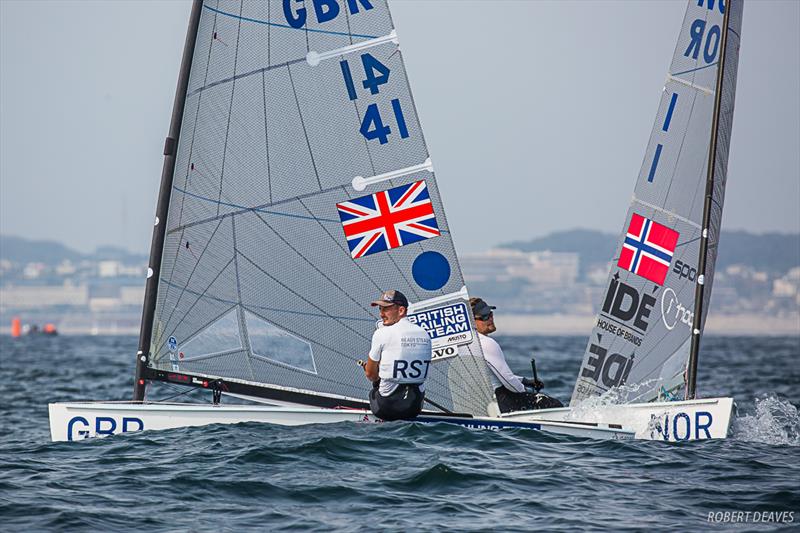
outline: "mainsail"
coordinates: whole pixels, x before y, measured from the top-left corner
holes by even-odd
[[[591,334],[572,397],[572,404],[626,383],[624,401],[670,399],[682,394],[683,384],[694,379],[686,374],[691,352],[696,355],[708,308],[715,263],[726,180],[728,153],[732,126],[743,0],[689,0],[688,6],[642,166],[617,248],[595,327]],[[686,396],[693,396],[694,390],[686,390]]]
[[[191,60],[185,89],[176,100],[183,106],[173,172],[165,183],[168,206],[162,247],[154,240],[153,294],[151,335],[142,339],[139,388],[145,379],[207,384],[222,379],[224,391],[238,385],[252,395],[317,404],[351,406],[367,398],[369,384],[355,361],[366,356],[378,314],[369,305],[384,289],[399,289],[410,299],[416,318],[434,336],[435,358],[429,373],[426,396],[439,408],[485,415],[492,394],[472,319],[464,300],[467,296],[429,155],[415,108],[386,0],[315,0],[311,1],[211,0],[195,3],[196,38],[187,42]]]

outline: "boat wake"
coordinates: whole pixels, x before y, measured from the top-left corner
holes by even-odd
[[[739,441],[756,442],[773,445],[779,445],[800,446],[800,414],[797,407],[787,400],[779,397],[773,393],[754,400],[754,413],[737,414],[732,423],[732,438]]]

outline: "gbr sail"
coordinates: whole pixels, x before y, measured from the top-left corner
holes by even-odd
[[[356,361],[365,358],[378,316],[369,303],[385,289],[399,289],[411,300],[416,320],[434,337],[435,359],[429,371],[426,396],[436,408],[485,415],[492,391],[466,302],[467,295],[434,173],[410,89],[386,0],[208,0],[196,3],[196,37],[191,44],[185,93],[179,86],[180,120],[173,173],[161,188],[168,206],[162,246],[154,239],[151,321],[145,319],[140,358],[142,380],[213,384],[226,391],[297,403],[334,407],[363,405],[370,387]]]
[[[743,5],[743,0],[689,0],[688,6],[641,169],[618,243],[605,291],[572,395],[572,404],[625,384],[625,401],[645,401],[693,395],[693,389],[686,394],[685,383],[694,379],[686,374],[691,352],[696,355],[708,308],[718,242],[727,173],[727,165],[734,105]]]

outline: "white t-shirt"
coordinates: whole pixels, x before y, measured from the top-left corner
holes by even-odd
[[[379,376],[381,380],[379,392],[383,396],[388,396],[397,388],[398,384],[420,384],[420,390],[424,392],[424,382],[427,377],[432,354],[430,337],[424,329],[412,323],[406,318],[402,318],[396,323],[390,326],[381,327],[374,332],[369,355],[370,359],[380,363],[379,370]]]
[[[479,333],[478,335],[484,357],[491,372],[490,377],[493,388],[503,387],[512,392],[527,392],[523,384],[520,377],[515,375],[508,366],[501,348],[495,340],[485,335]]]

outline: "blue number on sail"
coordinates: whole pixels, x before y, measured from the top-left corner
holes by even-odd
[[[388,143],[388,135],[392,132],[389,126],[384,125],[377,104],[373,103],[368,106],[361,125],[360,132],[367,140],[379,139],[381,145]]]
[[[375,95],[379,93],[379,86],[388,82],[390,71],[391,70],[370,54],[366,53],[361,55],[361,59],[365,74],[365,78],[362,82],[363,87],[370,90],[371,94]],[[352,76],[348,60],[342,60],[340,64],[344,80],[350,100],[354,100],[358,98]]]
[[[377,104],[375,103],[369,105],[364,116],[360,129],[361,134],[368,140],[379,139],[381,145],[388,143],[388,137],[392,132],[391,128],[384,124]],[[407,126],[399,99],[392,99],[391,103],[398,129],[401,138],[405,138],[409,137]]]
[[[690,34],[691,40],[684,54],[687,58],[691,55],[692,59],[698,59],[698,54],[703,47],[703,57],[706,63],[712,63],[716,56],[720,41],[721,31],[718,25],[713,25],[706,34],[706,21],[702,19],[696,19],[692,24],[690,28]],[[705,46],[702,46],[705,34]]]
[[[350,100],[356,100],[357,96],[355,88],[353,81],[352,74],[347,60],[342,60],[344,61],[340,61],[340,65],[348,94]]]
[[[390,69],[384,65],[369,53],[361,55],[361,58],[366,77],[362,83],[364,88],[369,89],[372,95],[378,94],[379,90],[379,86],[388,82],[390,71]],[[379,74],[377,77],[375,74],[376,70]]]

